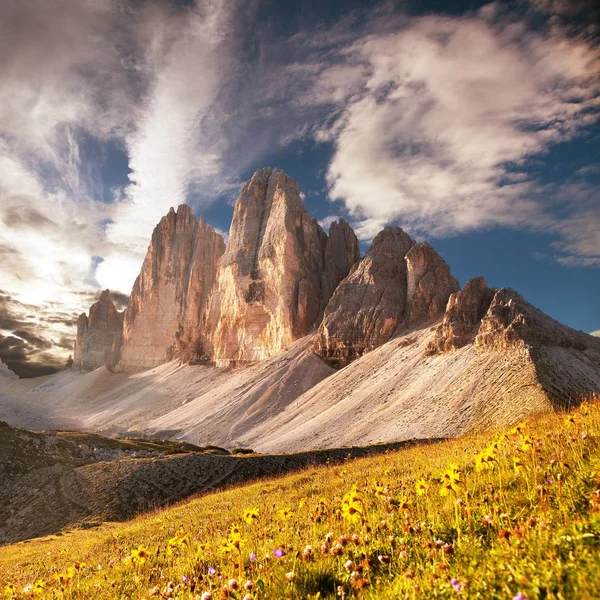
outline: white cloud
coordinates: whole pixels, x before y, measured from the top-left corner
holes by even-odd
[[[597,336],[595,337],[600,337],[600,329],[598,330],[597,330],[590,332],[590,335]]]
[[[223,83],[232,78],[235,4],[226,1],[200,0],[193,7],[170,7],[156,2],[138,5],[101,0],[94,2],[67,0],[36,4],[10,0],[0,6],[0,187],[0,288],[13,300],[16,320],[23,319],[30,329],[41,328],[57,339],[73,339],[72,315],[88,309],[99,285],[128,293],[140,267],[153,228],[170,206],[185,202],[189,189],[211,179],[210,190],[229,190],[235,175],[219,177],[224,141],[219,135],[219,111],[213,111]],[[90,146],[102,149],[108,140],[117,141],[128,150],[131,185],[114,190],[114,203],[105,203],[99,161],[90,155]],[[65,323],[48,324],[46,317],[52,313],[63,315]],[[40,319],[27,320],[33,306],[37,307]],[[69,349],[56,346],[55,352],[64,358]]]
[[[331,199],[344,201],[351,215],[366,222],[360,233],[370,237],[383,222],[398,221],[414,233],[445,235],[494,225],[555,229],[570,237],[569,250],[575,252],[597,245],[575,222],[559,228],[544,201],[540,183],[527,177],[525,169],[528,159],[544,153],[556,142],[572,139],[597,120],[600,105],[599,50],[579,39],[567,36],[558,29],[535,33],[519,23],[488,21],[489,13],[462,18],[426,17],[415,19],[395,33],[369,35],[339,53],[346,65],[322,69],[317,79],[315,103],[324,103],[323,90],[328,90],[335,117],[317,132],[318,139],[332,142],[336,148],[327,173]],[[581,211],[574,219],[582,222],[591,215]],[[330,71],[354,74],[343,77],[331,76]]]

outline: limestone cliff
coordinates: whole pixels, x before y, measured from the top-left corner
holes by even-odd
[[[349,224],[341,218],[330,225],[329,234],[325,247],[325,253],[324,257],[326,273],[325,294],[328,301],[338,284],[348,275],[353,266],[357,264],[360,259],[360,250],[358,240],[354,232]],[[328,284],[331,289],[326,289]]]
[[[345,222],[334,224],[330,239],[309,214],[301,198],[298,184],[279,169],[265,168],[256,172],[242,189],[235,206],[227,250],[221,259],[207,317],[209,351],[215,362],[221,365],[233,362],[262,360],[277,353],[308,332],[319,322],[331,294],[358,256],[358,243],[353,232]]]
[[[447,354],[470,344],[476,353],[483,356],[498,352],[509,362],[517,356],[534,372],[536,385],[540,386],[555,407],[570,407],[600,390],[600,340],[582,332],[576,331],[556,321],[526,301],[521,295],[509,288],[496,289],[487,287],[485,280],[480,277],[468,282],[463,289],[450,297],[444,318],[437,330],[434,339],[428,343],[426,355]]]
[[[391,227],[385,229],[376,236],[368,252],[353,272],[339,284],[328,305],[317,336],[316,351],[332,365],[343,366],[388,341],[391,337],[441,315],[450,294],[458,289],[458,282],[452,277],[448,266],[428,244],[418,244],[399,227]]]
[[[96,303],[91,306],[88,317],[84,312],[79,317],[77,323],[77,334],[73,360],[74,364],[87,370],[91,370],[107,364],[112,365],[115,360],[114,352],[115,346],[120,335],[124,316],[116,310],[110,290],[104,290]]]
[[[473,342],[483,319],[497,290],[488,287],[486,280],[482,277],[477,277],[467,282],[463,289],[452,294],[449,298],[443,320],[437,331],[435,340],[430,343],[428,350],[431,353],[446,351],[464,346],[469,343]]]
[[[203,317],[209,293],[214,281],[218,262],[225,249],[222,237],[201,219],[197,220],[188,206],[182,204],[176,212],[172,209],[159,223],[155,229],[140,274],[136,280],[125,313],[117,370],[128,371],[153,367],[169,360],[178,352],[191,347],[194,354],[202,352]]]

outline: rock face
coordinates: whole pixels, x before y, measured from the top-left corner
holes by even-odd
[[[77,334],[73,361],[75,365],[88,370],[92,370],[107,364],[112,365],[115,359],[114,354],[117,341],[120,335],[123,321],[123,315],[115,307],[112,296],[109,290],[104,290],[96,303],[91,306],[88,317],[84,312],[79,317],[77,323]]]
[[[386,342],[393,336],[437,317],[442,313],[450,294],[458,289],[458,282],[452,277],[448,266],[428,244],[418,244],[399,227],[385,229],[376,236],[370,249],[354,271],[339,284],[327,307],[317,336],[316,351],[334,367],[344,366],[362,355]]]
[[[188,205],[180,205],[176,213],[172,208],[155,229],[140,274],[136,280],[125,313],[117,370],[129,371],[153,367],[171,359],[177,352],[187,351],[194,355],[202,353],[203,317],[211,288],[214,282],[218,262],[225,249],[223,238],[201,219],[197,220]]]
[[[578,404],[584,399],[600,392],[600,340],[582,332],[576,331],[554,320],[527,302],[516,292],[509,288],[495,289],[487,287],[485,280],[480,277],[469,281],[464,289],[450,297],[444,318],[433,339],[427,346],[426,355],[442,355],[470,345],[479,356],[487,356],[500,353],[507,362],[518,356],[522,363],[534,373],[534,385],[540,387],[555,408],[565,408]]]
[[[590,347],[600,351],[600,341],[585,333],[576,331],[552,319],[526,301],[521,295],[509,288],[496,289],[488,287],[486,280],[481,276],[469,281],[462,290],[451,295],[441,324],[437,330],[435,338],[428,346],[428,353],[432,354],[448,352],[471,343],[477,348],[503,350],[534,350],[543,346],[566,348],[584,351]]]
[[[496,290],[488,287],[486,280],[482,277],[477,277],[469,281],[462,290],[452,294],[449,299],[442,323],[437,331],[435,340],[431,342],[428,349],[430,353],[442,352],[462,347],[472,342],[476,336],[482,320],[488,310]]]
[[[266,168],[258,171],[243,188],[236,203],[227,252],[221,237],[201,219],[197,221],[189,207],[183,205],[163,218],[155,229],[140,273],[134,285],[125,314],[121,333],[114,341],[108,363],[118,371],[133,371],[154,367],[176,357],[195,363],[215,362],[220,365],[260,360],[275,354],[306,334],[320,322],[326,305],[339,282],[360,259],[358,240],[349,225],[342,219],[332,224],[329,237],[308,213],[301,199],[299,185],[279,169]],[[78,322],[79,339],[84,340],[89,328],[87,317],[82,316]],[[74,363],[85,365],[83,347],[79,343]]]
[[[0,380],[4,379],[5,380],[14,380],[19,378],[13,371],[9,369],[7,365],[0,359]]]
[[[475,340],[475,345],[479,347],[507,349],[512,348],[523,348],[534,349],[544,346],[551,346],[581,351],[585,351],[589,349],[600,350],[600,339],[594,337],[582,332],[574,330],[556,321],[526,301],[520,294],[509,288],[501,288],[495,292],[479,328]]]
[[[403,325],[409,329],[435,318],[444,312],[450,294],[458,290],[459,284],[452,276],[448,265],[427,242],[414,245],[407,253],[405,257],[407,272],[407,305]]]
[[[325,295],[328,300],[341,280],[343,280],[349,273],[351,269],[360,259],[360,250],[358,240],[350,225],[343,219],[339,219],[331,224],[329,231],[329,236],[325,246],[325,253],[324,257],[326,272],[327,272],[326,283],[329,283],[331,288]]]
[[[308,213],[301,198],[298,184],[279,169],[265,168],[256,172],[249,182],[244,185],[236,203],[229,235],[229,245],[220,262],[215,288],[212,294],[207,318],[208,330],[208,351],[217,365],[262,360],[274,355],[311,330],[320,319],[331,294],[339,282],[358,258],[358,241],[350,228],[344,221],[334,224],[331,239]]]

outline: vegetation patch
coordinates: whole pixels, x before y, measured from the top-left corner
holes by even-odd
[[[216,598],[252,599],[357,598],[410,598],[555,599],[600,597],[600,401],[590,401],[571,413],[546,415],[506,430],[389,452],[384,455],[348,460],[339,465],[312,466],[300,473],[219,492],[134,520],[0,548],[0,591],[4,598],[169,598],[201,600]]]

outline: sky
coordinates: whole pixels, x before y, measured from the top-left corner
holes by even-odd
[[[262,166],[280,167],[300,183],[308,209],[325,226],[341,215],[353,225],[365,253],[373,236],[387,224],[400,225],[418,240],[428,240],[449,264],[462,285],[473,276],[484,275],[493,287],[511,287],[552,317],[582,331],[600,332],[600,8],[593,0],[519,0],[508,2],[309,0],[285,2],[273,0],[1,0],[0,11],[0,358],[22,377],[54,373],[73,351],[76,318],[107,288],[114,290],[118,308],[123,308],[146,251],[153,228],[170,207],[186,203],[226,235],[236,196],[243,182]]]

